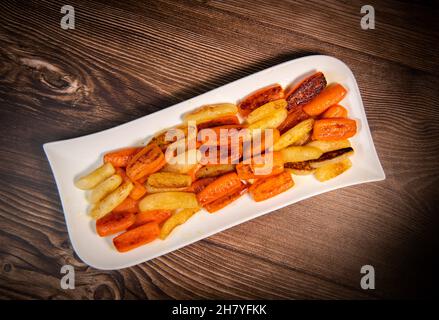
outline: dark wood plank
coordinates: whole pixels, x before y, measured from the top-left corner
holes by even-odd
[[[76,30],[64,31],[59,26],[61,1],[1,2],[0,33],[0,152],[4,165],[0,167],[0,238],[4,244],[1,249],[0,296],[6,298],[150,298],[365,298],[426,296],[434,286],[434,265],[431,261],[438,248],[437,230],[439,141],[438,85],[437,24],[433,20],[437,7],[401,2],[375,3],[378,21],[376,30],[364,31],[359,28],[359,2],[323,2],[315,1],[256,3],[233,1],[156,1],[146,4],[134,1],[115,2],[71,0],[76,10]],[[352,68],[360,86],[374,140],[387,175],[387,181],[347,188],[315,197],[236,227],[175,252],[135,267],[118,271],[104,272],[87,267],[75,255],[70,245],[56,188],[42,149],[42,143],[98,131],[145,115],[278,63],[313,53],[333,55],[343,60]],[[359,288],[360,266],[373,264],[377,271],[377,289],[371,293]],[[77,290],[66,291],[59,288],[60,267],[68,262],[77,270]],[[425,23],[414,25],[420,18]]]

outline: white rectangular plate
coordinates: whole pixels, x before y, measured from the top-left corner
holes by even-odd
[[[378,158],[371,136],[358,86],[350,69],[340,60],[328,56],[316,55],[293,60],[270,68],[231,83],[186,101],[128,123],[97,133],[78,138],[44,144],[44,149],[51,165],[59,192],[72,245],[79,257],[87,264],[98,269],[118,269],[135,265],[167,253],[246,221],[318,194],[351,185],[384,179],[385,175]],[[146,143],[150,136],[160,130],[181,123],[181,115],[202,105],[225,102],[236,102],[255,90],[274,83],[286,86],[317,70],[324,73],[329,83],[338,82],[348,89],[347,97],[341,103],[348,109],[350,117],[358,120],[360,130],[351,140],[356,154],[352,157],[353,167],[342,175],[324,183],[319,182],[312,176],[294,176],[295,186],[290,190],[263,202],[255,203],[248,194],[213,215],[202,211],[193,216],[187,223],[179,227],[164,241],[158,240],[126,253],[118,253],[113,247],[111,237],[101,238],[96,234],[94,222],[87,214],[88,206],[84,191],[75,188],[74,180],[83,174],[99,166],[105,152],[127,146]]]

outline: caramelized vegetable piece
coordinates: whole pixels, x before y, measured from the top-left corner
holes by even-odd
[[[128,163],[134,155],[138,152],[142,150],[142,148],[136,147],[128,147],[130,148],[126,148],[119,150],[110,152],[104,155],[104,163],[110,162],[114,167],[126,167]]]
[[[226,195],[206,205],[205,204],[205,208],[208,212],[212,213],[217,211],[225,207],[236,200],[248,191],[248,186],[244,184],[241,184],[241,188],[240,189],[236,191]]]
[[[328,108],[321,116],[321,118],[347,118],[348,114],[348,111],[342,106],[338,104],[337,104]]]
[[[217,164],[215,165],[207,165],[202,167],[197,171],[195,175],[197,179],[212,177],[216,177],[223,174],[228,173],[235,170],[235,165],[233,164]]]
[[[281,109],[274,111],[268,116],[249,125],[248,128],[250,130],[259,129],[263,130],[268,129],[272,129],[276,128],[282,124],[284,122],[288,115],[288,113],[286,109]]]
[[[152,143],[145,147],[139,152],[135,154],[129,162],[126,169],[126,173],[129,178],[133,180],[137,180],[143,177],[153,173],[157,171],[162,168],[165,164],[165,158],[163,153],[159,147],[154,143]]]
[[[278,175],[265,178],[259,179],[254,183],[250,186],[249,190],[254,200],[258,202],[268,199],[285,191],[293,187],[294,183],[290,173],[285,171]]]
[[[253,123],[269,116],[274,112],[278,111],[280,109],[285,109],[287,105],[287,104],[286,100],[282,99],[272,101],[265,104],[257,108],[250,113],[247,117],[247,123],[251,124]]]
[[[239,189],[241,185],[241,182],[236,173],[230,173],[220,177],[211,183],[203,190],[197,194],[197,198],[199,205],[203,206],[231,192],[233,192]]]
[[[112,212],[118,213],[123,212],[127,212],[134,213],[138,212],[138,201],[135,200],[129,197],[122,202],[122,203],[112,210]]]
[[[219,126],[212,128],[207,128],[203,130],[209,130],[209,135],[204,135],[202,129],[198,134],[198,139],[202,144],[207,145],[217,145],[219,146],[221,142],[226,142],[230,145],[233,140],[231,139],[235,139],[239,141],[243,139],[239,136],[239,131],[246,127],[243,125],[236,125],[229,125]],[[211,133],[217,139],[209,141]]]
[[[115,173],[115,169],[113,165],[110,163],[106,163],[104,164],[87,175],[82,177],[78,180],[75,182],[75,186],[80,189],[85,190],[93,189],[96,186],[103,181],[111,176]]]
[[[143,198],[139,203],[139,207],[140,211],[157,210],[174,210],[184,208],[199,208],[196,197],[193,193],[185,192],[163,192],[159,193],[150,194]]]
[[[97,203],[107,195],[116,189],[122,182],[122,177],[116,174],[115,174],[105,180],[99,184],[93,189],[91,191],[89,195],[89,199],[90,203]]]
[[[170,128],[163,130],[159,133],[154,136],[151,141],[150,144],[154,143],[164,152],[165,152],[167,147],[171,144],[177,141],[186,137],[188,133],[188,126],[182,125],[179,126]]]
[[[278,129],[282,135],[284,133],[295,126],[299,123],[309,118],[310,116],[306,113],[304,112],[302,107],[300,106],[296,108],[291,110],[290,110],[288,114],[286,119],[278,126]]]
[[[296,142],[300,140],[305,136],[312,130],[314,121],[313,119],[308,119],[301,122],[283,134],[273,147],[273,151],[278,151],[290,145],[292,145]]]
[[[100,201],[93,206],[90,212],[90,214],[94,219],[98,219],[104,216],[110,212],[122,203],[129,195],[134,185],[130,182],[125,182],[120,186]]]
[[[101,218],[96,221],[96,230],[98,235],[102,237],[118,233],[127,229],[135,223],[136,217],[134,213],[130,212],[112,212]]]
[[[324,141],[316,140],[307,144],[306,146],[310,146],[315,147],[321,150],[325,153],[327,152],[345,148],[347,148],[351,147],[349,140],[344,140]]]
[[[343,160],[335,163],[331,163],[321,167],[317,168],[314,175],[320,182],[323,182],[333,178],[341,174],[351,168],[352,164],[351,160],[349,159],[345,159]]]
[[[222,104],[207,105],[200,108],[183,116],[185,122],[194,121],[198,124],[222,117],[234,115],[238,112],[236,105],[231,103],[220,103]]]
[[[206,177],[208,178],[204,178],[197,180],[194,182],[192,184],[187,190],[189,192],[197,193],[201,192],[204,188],[216,179],[215,177]]]
[[[291,89],[286,95],[286,99],[288,103],[287,110],[293,110],[300,106],[303,106],[314,98],[325,88],[327,83],[325,78],[322,72],[318,72],[303,80],[303,81],[296,86]]]
[[[148,185],[157,188],[182,188],[191,186],[192,180],[189,175],[169,172],[156,172],[158,173],[151,174],[148,179],[147,182]]]
[[[282,99],[284,96],[283,88],[278,84],[274,84],[269,86],[262,88],[256,91],[249,95],[240,102],[238,106],[240,114],[245,117],[251,112],[257,108],[271,101]]]
[[[319,95],[304,106],[303,105],[303,109],[308,115],[313,116],[317,116],[321,114],[327,110],[331,106],[341,101],[345,96],[347,92],[343,86],[339,84],[334,84],[325,88]]]
[[[314,124],[312,138],[314,140],[331,141],[348,139],[356,134],[357,128],[356,121],[351,119],[341,118],[332,118],[330,119],[324,119],[316,120]]]
[[[160,239],[164,240],[171,232],[174,228],[184,223],[197,212],[201,209],[197,208],[193,208],[191,209],[184,209],[173,214],[170,218],[166,220],[161,229],[160,234]]]
[[[284,170],[284,163],[283,158],[280,152],[275,152],[271,153],[267,153],[263,155],[258,156],[252,159],[253,164],[247,164],[241,163],[236,166],[236,170],[239,178],[243,180],[247,180],[266,177],[276,175],[280,173]],[[257,159],[260,163],[255,163]],[[258,173],[258,168],[260,169]],[[270,155],[270,157],[266,156]]]
[[[285,162],[298,162],[310,160],[314,159],[318,159],[323,153],[320,149],[314,147],[306,146],[291,146],[281,150],[282,155]]]
[[[134,181],[133,184],[133,189],[129,195],[129,197],[135,200],[138,200],[144,196],[147,192],[147,191],[144,185],[136,181]]]
[[[198,124],[197,127],[198,131],[207,128],[211,128],[220,126],[231,125],[238,125],[241,123],[236,115],[228,115],[230,116],[225,116],[214,119]]]
[[[146,211],[140,212],[136,215],[135,216],[135,221],[131,227],[129,228],[131,229],[150,222],[155,222],[159,224],[163,223],[165,221],[172,215],[172,211],[168,210],[149,210],[151,211]]]
[[[136,228],[125,232],[121,234],[113,239],[113,243],[116,248],[119,252],[126,252],[133,249],[150,242],[154,240],[159,236],[160,232],[159,225],[155,222],[151,222],[140,226]]]

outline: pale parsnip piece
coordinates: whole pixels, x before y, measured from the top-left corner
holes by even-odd
[[[310,118],[301,122],[281,135],[280,139],[275,143],[273,147],[274,151],[278,151],[288,146],[293,144],[307,136],[312,129],[314,123],[314,119]]]
[[[157,188],[182,188],[187,187],[191,185],[192,181],[191,177],[189,175],[169,172],[159,172],[152,174],[148,177],[147,184],[150,186]]]
[[[310,166],[313,168],[318,168],[324,166],[328,164],[335,163],[348,158],[354,154],[354,150],[350,147],[346,148],[345,148],[327,152],[322,155],[319,159],[310,161]]]
[[[148,184],[146,184],[145,186],[148,194],[158,193],[169,192],[183,192],[187,190],[189,188],[187,187],[181,187],[177,188],[167,187],[162,187],[160,188],[151,186]]]
[[[190,149],[183,153],[177,155],[177,156],[167,159],[167,164],[163,167],[161,171],[166,172],[171,172],[184,174],[188,173],[196,167],[197,167],[202,155],[201,154],[200,150]]]
[[[165,222],[161,228],[159,238],[163,240],[167,238],[167,237],[171,232],[174,228],[184,223],[197,212],[201,209],[198,208],[192,208],[188,209],[184,209],[175,213],[168,219]]]
[[[318,148],[324,153],[340,149],[345,148],[351,147],[350,141],[348,140],[326,141],[316,140],[307,144],[307,146],[310,146]]]
[[[291,145],[294,146],[301,146],[305,145],[310,141],[311,137],[311,135],[312,131],[299,138],[296,142],[295,142]]]
[[[284,160],[284,162],[298,162],[310,160],[314,159],[318,159],[322,154],[322,151],[319,149],[314,147],[304,146],[292,146],[281,150],[282,155]]]
[[[288,114],[287,110],[285,109],[280,109],[274,112],[273,112],[268,116],[249,125],[248,128],[249,130],[260,129],[262,130],[267,129],[273,129],[278,127],[286,118]]]
[[[184,192],[165,192],[161,193],[156,193],[148,195],[140,201],[139,206],[140,211],[155,210],[174,210],[182,208],[198,208],[199,206],[196,197],[194,193]]]
[[[284,170],[286,170],[292,174],[297,175],[301,175],[301,176],[313,174],[316,170],[317,169],[310,169],[312,170],[304,169],[299,169],[287,168]]]
[[[247,122],[250,124],[255,123],[255,122],[272,115],[275,111],[276,112],[281,109],[285,109],[287,105],[287,101],[284,99],[281,99],[269,102],[254,110],[247,116]]]
[[[217,165],[209,165],[201,167],[196,173],[195,175],[197,179],[205,178],[209,177],[213,177],[227,173],[235,170],[235,165],[233,164],[219,164]]]
[[[130,182],[125,182],[115,190],[108,195],[99,202],[95,204],[91,210],[90,214],[92,218],[97,219],[101,218],[110,212],[124,201],[129,195],[133,188],[133,184]]]
[[[231,103],[222,103],[220,104],[206,105],[194,111],[184,115],[184,122],[193,121],[199,123],[211,120],[217,118],[225,116],[237,114],[238,110],[236,105]]]
[[[115,173],[115,169],[112,164],[108,162],[99,167],[89,174],[81,178],[75,182],[75,186],[80,189],[84,190],[88,190],[93,188],[103,181],[111,176]]]
[[[115,174],[111,176],[99,184],[93,189],[91,191],[89,195],[89,202],[92,203],[96,203],[102,199],[107,195],[116,189],[121,184],[123,179],[120,175]]]
[[[335,163],[331,163],[321,167],[316,170],[314,176],[321,182],[323,182],[331,179],[341,174],[347,170],[352,167],[352,163],[349,159],[345,159],[343,160]]]

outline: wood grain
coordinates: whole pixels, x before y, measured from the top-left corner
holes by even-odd
[[[436,284],[434,256],[438,249],[439,115],[439,77],[437,3],[420,4],[393,0],[385,3],[372,1],[377,15],[376,29],[365,31],[360,28],[360,1],[252,1],[251,5],[245,1],[156,1],[148,3],[133,1],[75,1],[68,1],[76,10],[76,29],[65,31],[59,27],[61,1],[0,2],[0,156],[3,164],[0,168],[0,297],[7,299],[145,299],[238,298],[247,299],[428,297]],[[93,269],[81,262],[71,248],[56,187],[41,145],[46,142],[84,135],[138,118],[273,65],[309,54],[328,54],[345,61],[352,69],[358,81],[375,144],[387,177],[385,181],[346,188],[312,198],[251,221],[164,256],[131,268],[105,272]],[[373,264],[377,274],[376,291],[362,291],[359,285],[361,265]],[[60,267],[65,264],[74,265],[76,272],[76,290],[60,289]]]

